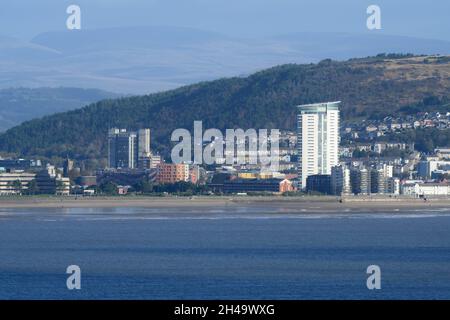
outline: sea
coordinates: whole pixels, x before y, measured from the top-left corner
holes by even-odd
[[[282,208],[269,210],[263,206],[248,206],[244,205],[233,207],[193,208],[60,208],[12,209],[0,208],[0,299],[189,299],[227,300],[254,299],[262,300],[345,299],[450,299],[450,208],[386,212],[328,212],[286,211]],[[69,290],[67,284],[69,266],[78,266],[80,270],[80,289]],[[368,289],[368,266],[379,266],[380,289]]]

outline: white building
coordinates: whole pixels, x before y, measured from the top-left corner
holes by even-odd
[[[299,173],[300,185],[303,190],[306,186],[307,176],[319,174],[331,174],[331,167],[338,165],[338,148],[340,139],[339,134],[339,110],[340,102],[328,102],[315,104],[298,106],[299,111],[298,116],[298,136],[299,166]]]
[[[150,158],[150,164],[149,168],[152,169],[156,169],[158,165],[162,163],[162,160],[160,155],[152,154]]]
[[[399,195],[400,193],[400,179],[396,178],[390,177],[387,182],[387,192],[388,194]]]
[[[392,165],[384,164],[383,167],[385,174],[387,178],[392,178],[394,173],[394,166]]]
[[[61,175],[57,175],[55,182],[56,182],[56,194],[59,195],[67,196],[70,195],[70,179],[66,177],[62,177]]]
[[[28,184],[33,180],[34,180],[36,175],[34,173],[20,172],[12,172],[10,173],[0,173],[0,195],[10,195],[21,194],[24,190],[28,189]]]
[[[437,154],[444,159],[450,160],[450,148],[437,148],[436,150],[435,148],[435,153]]]
[[[150,129],[140,129],[138,132],[138,166],[141,168],[148,168],[151,160],[151,134]]]
[[[150,133],[150,129],[140,129],[138,132],[138,156],[141,157],[149,157],[151,153]]]
[[[428,161],[420,161],[417,167],[417,169],[418,173],[421,178],[427,179],[431,178],[433,172],[441,170],[444,171],[450,171],[450,161],[444,160],[434,160]]]
[[[446,183],[432,183],[414,182],[412,183],[406,183],[402,185],[402,194],[406,195],[419,196],[450,196],[450,184]]]

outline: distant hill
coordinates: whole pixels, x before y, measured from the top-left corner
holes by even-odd
[[[106,136],[108,128],[115,126],[132,129],[147,127],[152,128],[152,143],[154,148],[163,152],[169,151],[171,132],[177,128],[192,128],[193,120],[202,120],[205,128],[274,128],[295,130],[296,124],[296,104],[341,100],[343,120],[373,118],[394,115],[410,106],[417,106],[426,101],[448,101],[450,90],[450,57],[425,57],[390,55],[377,57],[351,60],[340,62],[325,60],[317,64],[291,65],[279,66],[244,77],[224,79],[196,84],[157,94],[101,101],[78,110],[61,113],[30,121],[9,130],[0,136],[0,151],[43,157],[67,156],[80,160],[104,159],[106,155]]]
[[[191,28],[150,26],[152,27],[128,27],[52,32],[40,34],[29,42],[25,42],[5,37],[0,37],[0,88],[53,86],[96,88],[113,92],[137,94],[147,94],[172,89],[199,82],[240,75],[247,75],[277,65],[289,63],[316,63],[327,58],[338,60],[345,60],[354,57],[372,56],[384,52],[400,52],[418,54],[450,54],[450,41],[444,41],[369,33],[361,34],[304,32],[263,38],[239,38]]]
[[[37,88],[33,89],[25,88],[0,89],[0,132],[17,125],[25,121],[51,114],[70,110],[80,108],[91,103],[108,98],[116,98],[120,95],[100,90],[73,88]]]

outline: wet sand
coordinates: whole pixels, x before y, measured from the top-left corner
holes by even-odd
[[[345,210],[358,211],[364,210],[385,212],[390,210],[394,212],[399,209],[403,211],[422,209],[448,209],[450,214],[450,198],[438,198],[426,200],[403,197],[398,198],[382,197],[350,197],[341,199],[336,197],[316,197],[312,196],[300,197],[241,197],[235,196],[209,197],[132,197],[56,197],[42,198],[38,197],[10,198],[0,198],[0,208],[119,208],[126,207],[155,208],[191,208],[208,209],[232,207],[262,207],[270,211],[271,208],[299,209],[303,214],[305,209],[314,209],[311,211],[320,211],[320,210],[341,212]]]

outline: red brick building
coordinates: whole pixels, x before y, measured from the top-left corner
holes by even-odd
[[[189,182],[189,164],[174,164],[162,163],[157,166],[157,170],[156,181],[161,184],[168,184],[183,181]]]

